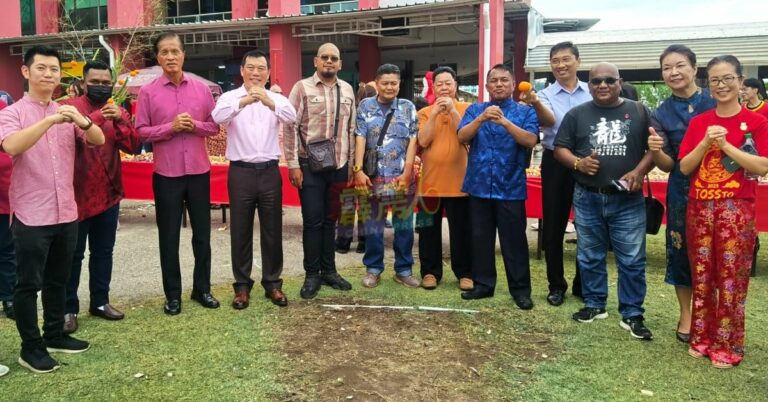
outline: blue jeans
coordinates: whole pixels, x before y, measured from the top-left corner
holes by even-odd
[[[645,204],[642,192],[610,194],[601,194],[589,191],[577,183],[574,190],[574,199],[575,221],[578,238],[577,247],[577,258],[581,272],[583,295],[586,307],[595,308],[605,308],[608,294],[606,261],[609,241],[613,247],[618,273],[618,289],[619,311],[624,319],[643,314],[643,304],[646,293],[645,269],[646,265],[646,244],[645,229],[646,225]]]
[[[119,203],[99,214],[79,222],[77,243],[72,261],[72,266],[67,288],[65,313],[79,314],[79,301],[77,293],[80,281],[81,268],[87,241],[89,246],[89,276],[90,308],[96,308],[109,303],[109,287],[111,280],[113,264],[113,252],[119,215]]]
[[[12,302],[16,285],[16,263],[13,239],[9,224],[10,214],[0,214],[0,301]]]
[[[361,203],[368,203],[368,206],[361,204],[361,216],[364,210],[370,207],[370,213],[366,217],[368,221],[364,223],[365,245],[365,251],[363,262],[368,272],[379,275],[384,271],[384,234],[387,209],[391,206],[393,213],[392,223],[394,231],[393,247],[395,255],[394,270],[398,276],[412,276],[412,267],[414,263],[412,252],[414,242],[413,221],[413,195],[400,194],[392,196],[372,196],[365,199],[361,199]]]

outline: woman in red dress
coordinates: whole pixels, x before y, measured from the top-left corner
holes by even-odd
[[[693,118],[683,139],[679,153],[681,172],[691,179],[687,217],[687,234],[688,252],[692,275],[693,294],[692,321],[689,355],[699,358],[708,357],[716,368],[729,368],[741,362],[744,352],[744,320],[747,291],[756,235],[755,222],[755,198],[757,182],[753,175],[764,176],[768,171],[768,119],[742,107],[739,102],[739,91],[743,83],[742,66],[736,57],[728,55],[714,58],[707,65],[709,88],[717,104],[716,108]],[[750,154],[740,149],[746,141],[747,133],[753,137],[757,155]],[[729,158],[738,165],[725,163]]]

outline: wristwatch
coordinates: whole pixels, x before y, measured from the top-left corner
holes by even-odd
[[[362,170],[362,166],[360,165],[353,165],[352,169],[353,173],[356,173]]]
[[[84,127],[80,127],[81,130],[86,131],[92,127],[93,123],[89,116],[83,116],[86,120],[89,123]]]

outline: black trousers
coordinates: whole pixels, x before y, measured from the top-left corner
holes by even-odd
[[[195,261],[193,275],[193,291],[201,293],[210,293],[211,258],[210,237],[210,172],[197,175],[187,175],[179,177],[167,177],[153,173],[153,188],[155,197],[156,215],[159,236],[160,258],[164,292],[168,300],[180,299],[182,290],[179,256],[179,247],[182,216],[185,206],[189,214],[193,234],[191,242]]]
[[[17,266],[16,261],[14,243],[12,233],[10,227],[10,214],[0,214],[0,301],[11,302],[13,301],[14,294],[17,280],[16,275]]]
[[[450,245],[451,267],[457,279],[466,278],[471,278],[471,240],[469,218],[469,197],[421,197],[417,217],[417,225],[420,266],[420,271],[422,278],[429,274],[434,275],[439,282],[443,275],[442,258],[442,224],[444,211],[448,221]]]
[[[253,262],[253,235],[255,214],[258,210],[260,232],[259,236],[262,262],[262,275],[261,284],[267,291],[282,287],[281,275],[283,266],[282,229],[282,180],[277,162],[272,166],[261,169],[230,164],[228,175],[228,189],[231,213],[230,233],[231,237],[231,254],[233,273],[235,281],[233,285],[235,292],[244,290],[250,292],[254,283],[251,277]]]
[[[476,288],[480,286],[490,289],[495,289],[497,279],[495,250],[496,236],[497,230],[509,289],[511,296],[531,296],[531,286],[528,244],[526,236],[526,214],[524,201],[506,201],[487,199],[470,196],[470,212],[472,244],[473,278]]]
[[[542,157],[541,168],[542,190],[542,208],[543,214],[542,233],[549,286],[549,291],[561,290],[565,292],[569,286],[564,275],[563,252],[563,242],[573,200],[574,180],[572,170],[559,163],[554,157],[554,152],[545,149]],[[576,275],[573,282],[573,288],[575,292],[580,293],[581,287],[578,265],[575,261],[576,267]]]
[[[301,159],[300,164],[303,175],[303,185],[299,191],[303,223],[303,233],[304,269],[307,275],[318,275],[322,273],[335,273],[335,227],[341,212],[341,195],[346,185],[348,177],[348,169],[346,164],[337,170],[332,171],[315,173],[310,170],[307,160]]]
[[[17,283],[14,298],[14,304],[16,315],[16,325],[22,341],[22,351],[43,348],[43,338],[50,340],[62,336],[65,306],[66,288],[78,234],[76,222],[42,226],[27,226],[15,218],[11,228],[13,234],[17,261]],[[43,335],[42,338],[38,327],[37,291],[41,291],[43,311]]]

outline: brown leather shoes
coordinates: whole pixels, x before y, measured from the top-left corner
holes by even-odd
[[[425,289],[431,290],[436,288],[439,285],[435,276],[431,274],[428,274],[423,277],[421,282],[421,286]]]
[[[77,314],[68,313],[64,315],[64,319],[63,332],[65,334],[69,334],[73,333],[78,330],[78,325]]]
[[[286,296],[281,289],[273,289],[265,292],[265,297],[271,300],[272,303],[280,307],[284,307],[288,305],[288,301]]]
[[[124,318],[124,314],[109,304],[105,304],[102,308],[90,308],[89,312],[92,316],[96,316],[108,320],[121,320]]]
[[[472,279],[468,278],[464,277],[466,278],[460,278],[459,282],[459,286],[460,290],[465,291],[470,291],[474,288],[474,284]]]
[[[247,308],[249,305],[249,300],[250,296],[248,292],[243,290],[243,291],[237,291],[234,299],[231,306],[235,309],[241,310]]]

